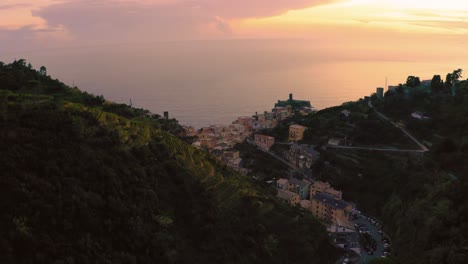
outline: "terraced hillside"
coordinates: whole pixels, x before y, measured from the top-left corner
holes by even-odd
[[[176,120],[164,120],[144,110],[106,101],[102,96],[94,96],[66,86],[58,81],[36,71],[22,60],[0,66],[0,263],[7,263],[283,263],[331,263],[338,258],[339,252],[329,242],[324,228],[308,214],[299,214],[298,209],[285,206],[264,190],[256,186],[247,178],[229,170],[206,153],[191,147],[175,136],[180,130]]]

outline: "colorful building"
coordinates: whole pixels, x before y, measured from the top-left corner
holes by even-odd
[[[299,141],[303,139],[304,132],[308,128],[303,126],[298,125],[291,125],[289,128],[289,141]]]
[[[282,200],[286,201],[287,202],[292,206],[295,206],[300,203],[301,200],[298,194],[295,193],[287,190],[279,189],[278,190],[277,197]]]
[[[338,200],[334,197],[328,194],[319,192],[312,197],[310,210],[315,217],[326,222],[331,223],[335,223],[341,226],[350,226],[351,220],[351,212],[354,208],[353,204],[347,202],[343,200]]]
[[[311,183],[309,181],[305,180],[300,180],[295,178],[291,178],[288,182],[288,190],[297,193],[301,198],[302,199],[308,199],[309,195],[310,187]]]
[[[333,196],[335,199],[340,200],[342,199],[342,192],[334,189],[335,188],[332,188],[330,184],[327,182],[315,181],[310,187],[310,196],[312,201],[312,197],[316,195],[318,193],[324,193]]]
[[[257,134],[255,136],[255,141],[256,145],[265,150],[269,150],[274,144],[275,142],[275,138],[269,136]]]
[[[288,188],[288,181],[289,183],[288,179],[281,179],[277,180],[277,187],[278,189],[282,189],[287,190]]]

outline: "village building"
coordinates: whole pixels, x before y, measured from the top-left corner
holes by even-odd
[[[305,168],[311,168],[312,165],[320,158],[320,154],[319,152],[314,150],[313,146],[306,145],[292,144],[289,150],[284,152],[284,158],[288,161],[293,165],[298,168],[304,169]]]
[[[334,197],[328,194],[319,192],[312,197],[310,210],[315,217],[328,223],[334,223],[340,226],[348,227],[347,226],[352,227],[351,218],[351,212],[354,208],[353,204],[347,202],[343,200],[338,200]]]
[[[255,141],[256,145],[262,149],[267,150],[268,150],[273,146],[275,142],[275,138],[273,137],[264,135],[256,134],[255,137]]]
[[[226,162],[226,164],[229,160],[236,159],[240,157],[240,153],[237,151],[225,151],[222,155],[222,160]]]
[[[309,195],[310,187],[311,183],[309,181],[302,179],[304,180],[300,180],[295,178],[291,178],[288,182],[288,190],[296,193],[299,194],[300,198],[303,199],[308,199]]]
[[[289,186],[288,184],[289,180],[288,179],[284,179],[282,178],[278,180],[277,181],[277,187],[278,189],[282,189],[287,190]]]
[[[192,137],[197,135],[197,131],[194,127],[190,126],[183,126],[184,132],[184,136],[188,137]]]
[[[298,194],[287,190],[279,189],[278,190],[277,197],[282,200],[286,201],[288,203],[292,206],[295,206],[300,203],[301,200],[299,195]]]
[[[299,141],[303,139],[304,132],[308,128],[303,126],[298,125],[291,125],[289,128],[289,141]]]
[[[312,197],[316,195],[318,193],[324,193],[333,196],[335,199],[340,200],[342,199],[342,192],[334,189],[335,188],[332,188],[330,184],[327,182],[315,181],[310,187],[310,197],[312,200]]]
[[[307,209],[305,210],[310,211],[311,203],[311,201],[309,200],[301,200],[300,202],[300,206],[304,209]]]
[[[228,161],[227,166],[235,170],[236,171],[240,171],[241,168],[242,170],[243,162],[241,158],[233,158]]]

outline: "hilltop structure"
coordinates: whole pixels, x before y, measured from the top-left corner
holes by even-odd
[[[293,93],[289,94],[289,99],[284,101],[278,100],[278,101],[275,105],[275,107],[284,107],[291,106],[293,110],[296,109],[304,107],[312,108],[310,101],[300,100],[294,100],[293,97]]]
[[[381,99],[384,98],[384,88],[380,87],[379,86],[376,90],[377,98]]]

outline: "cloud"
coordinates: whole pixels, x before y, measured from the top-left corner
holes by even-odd
[[[215,19],[215,24],[217,29],[221,32],[227,35],[230,34],[232,34],[232,29],[229,23],[225,20],[221,18],[216,16]]]
[[[335,2],[328,0],[286,0],[288,1],[280,0],[238,0],[234,1],[230,0],[200,0],[198,1],[193,1],[200,5],[200,7],[208,12],[226,19],[250,18],[255,17],[264,17],[276,15],[286,12],[290,10],[300,9],[320,4]]]
[[[51,42],[55,41],[59,42],[65,40],[70,39],[69,32],[62,26],[43,28],[36,28],[30,25],[13,30],[9,29],[0,29],[0,40],[2,43],[2,54],[7,54],[11,52],[20,51],[40,51],[47,48],[51,46]]]
[[[21,8],[30,7],[32,6],[29,4],[3,4],[5,5],[0,5],[0,10],[5,10]]]
[[[118,39],[141,38],[156,40],[205,38],[204,34],[213,24],[217,32],[210,32],[211,35],[222,34],[231,35],[233,31],[229,21],[236,19],[270,16],[283,13],[289,10],[307,7],[332,1],[329,0],[235,0],[183,0],[133,1],[103,0],[99,1],[81,0],[71,0],[64,2],[44,7],[34,11],[33,15],[44,19],[50,26],[55,27],[62,25],[78,38],[97,38],[103,41],[114,41]]]
[[[293,10],[338,1],[336,0],[190,0],[25,0],[19,4],[14,0],[7,2],[0,6],[0,12],[3,8],[11,14],[16,10],[21,13],[21,18],[16,19],[17,25],[0,30],[0,42],[10,41],[7,45],[3,45],[3,50],[35,49],[38,44],[51,48],[63,46],[84,45],[98,45],[108,43],[152,42],[157,41],[210,39],[231,38],[236,36],[236,31],[233,27],[233,21],[249,18],[274,16]]]

